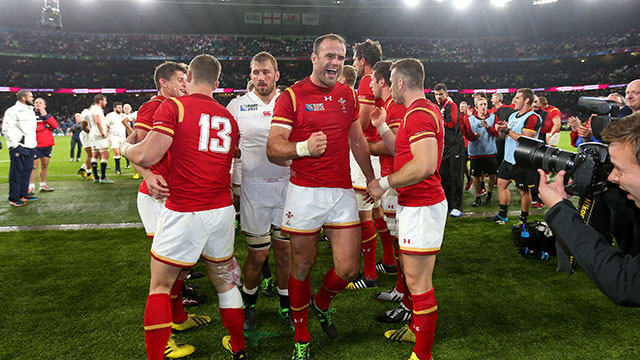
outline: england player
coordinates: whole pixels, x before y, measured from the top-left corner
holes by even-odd
[[[379,201],[372,204],[367,203],[363,200],[367,195],[365,178],[355,159],[351,156],[351,171],[352,183],[357,195],[359,215],[361,222],[362,251],[364,262],[363,272],[346,287],[350,289],[356,289],[373,288],[378,286],[376,263],[376,252],[377,238],[376,227],[384,244],[391,245],[391,238],[387,226],[384,220],[384,214]],[[375,98],[370,85],[372,81],[371,74],[373,66],[382,59],[382,50],[380,44],[368,39],[354,46],[354,61],[353,65],[361,78],[357,93],[360,106],[359,120],[365,136],[368,142],[375,142],[380,140],[377,131],[370,123],[370,115],[374,108],[384,106],[383,100]],[[374,170],[374,175],[379,176],[380,172],[380,161],[378,156],[372,156],[371,160]],[[386,267],[379,263],[380,271],[387,273],[395,273],[393,265]],[[393,256],[392,246],[383,246],[388,258]]]
[[[164,100],[172,97],[178,98],[186,94],[186,77],[188,69],[186,65],[173,62],[166,62],[156,67],[154,74],[154,81],[158,90],[158,94],[142,105],[137,113],[133,131],[127,140],[128,143],[134,144],[142,141],[153,127],[153,116]],[[155,234],[157,220],[165,198],[170,195],[166,185],[169,157],[167,156],[148,169],[134,164],[136,171],[143,175],[143,180],[138,190],[137,199],[137,205],[139,214],[149,239],[153,239]],[[184,279],[189,270],[181,271],[171,291],[172,327],[174,331],[182,331],[205,325],[211,322],[211,317],[186,313],[183,304]],[[166,345],[165,356],[172,358],[179,358],[189,355],[196,349],[192,346],[178,342],[171,337]],[[190,303],[194,300],[190,298]]]
[[[115,163],[115,172],[117,175],[121,175],[121,166],[120,162],[121,158],[120,148],[120,144],[126,140],[126,128],[122,123],[124,117],[123,110],[123,106],[121,102],[114,102],[113,107],[113,111],[106,115],[105,119],[109,134],[109,142],[114,156],[113,156]]]
[[[248,246],[248,254],[243,267],[244,281],[242,289],[245,312],[244,328],[251,331],[256,325],[255,310],[260,282],[261,271],[269,253],[269,247],[273,247],[277,268],[277,292],[280,299],[279,313],[293,327],[289,309],[288,282],[290,271],[290,255],[289,238],[280,231],[283,215],[283,209],[289,175],[288,166],[280,166],[269,162],[266,155],[266,145],[276,99],[276,83],[280,76],[276,59],[268,52],[260,52],[253,57],[250,64],[250,77],[254,84],[254,90],[234,100],[227,108],[237,121],[241,137],[239,143],[242,167],[240,204],[241,228],[245,233]]]
[[[106,96],[99,94],[94,97],[94,103],[89,109],[89,117],[91,129],[89,135],[92,146],[92,151],[91,166],[93,171],[95,183],[109,184],[114,182],[106,177],[106,171],[109,155],[108,129],[105,120],[104,109],[107,104],[107,100]],[[98,177],[98,159],[100,159],[100,177]]]
[[[81,118],[81,126],[82,130],[80,134],[80,140],[85,151],[86,156],[85,161],[77,172],[80,175],[84,178],[90,180],[94,180],[94,175],[92,171],[92,149],[93,147],[89,136],[91,129],[91,119],[91,114],[89,108],[85,108],[80,114]]]
[[[232,353],[234,359],[246,359],[243,325],[244,314],[241,295],[234,282],[235,278],[232,268],[234,263],[234,211],[229,187],[231,163],[238,140],[237,123],[231,114],[212,97],[213,90],[217,88],[221,67],[217,59],[209,55],[198,55],[191,61],[187,75],[187,97],[165,99],[155,113],[153,127],[141,143],[134,145],[122,144],[123,153],[134,163],[146,168],[158,163],[168,153],[166,185],[170,194],[160,212],[151,251],[151,284],[145,312],[145,338],[149,360],[163,359],[165,348],[171,332],[172,322],[171,291],[181,271],[193,267],[201,256],[205,258],[207,271],[211,282],[217,289],[222,320],[230,335],[223,338],[223,346]]]
[[[319,319],[324,332],[333,339],[338,335],[329,307],[331,300],[359,273],[360,253],[360,225],[355,194],[350,180],[349,159],[349,145],[368,182],[374,179],[369,157],[368,145],[358,121],[358,105],[355,92],[347,86],[337,83],[346,55],[346,43],[340,35],[328,34],[315,39],[312,57],[313,73],[286,90],[277,100],[267,146],[267,154],[270,161],[281,164],[293,159],[290,169],[290,181],[287,190],[282,229],[291,235],[292,268],[288,286],[295,329],[295,349],[291,359],[308,359],[310,337],[307,326],[307,318],[309,307],[313,309]],[[316,258],[318,233],[323,226],[331,244],[334,266],[325,275],[321,289],[312,297],[309,276]]]
[[[440,251],[447,214],[447,202],[442,187],[438,170],[441,162],[444,143],[444,122],[438,107],[425,98],[424,89],[424,68],[417,59],[403,59],[393,64],[391,71],[392,95],[395,102],[406,106],[406,114],[398,130],[395,143],[394,173],[374,181],[369,186],[369,190],[373,196],[379,197],[387,190],[394,188],[398,190],[398,203],[397,216],[401,264],[411,296],[412,308],[411,330],[405,328],[386,332],[385,336],[391,339],[403,339],[413,331],[415,344],[410,360],[430,360],[437,317],[437,305],[432,284],[432,277],[436,254]],[[382,111],[377,111],[371,117],[379,117]]]
[[[404,105],[395,103],[391,94],[391,82],[390,78],[392,61],[380,61],[372,68],[372,80],[371,85],[375,98],[384,100],[383,115],[372,120],[372,124],[377,130],[381,137],[381,141],[369,144],[371,154],[380,154],[381,176],[387,176],[393,172],[395,148],[395,138],[406,111]],[[385,322],[402,322],[410,319],[412,312],[408,309],[411,305],[409,292],[401,268],[396,265],[399,261],[396,218],[397,198],[397,193],[395,189],[388,189],[382,196],[382,205],[392,241],[388,246],[392,247],[392,258],[388,259],[383,256],[381,264],[395,264],[397,275],[397,282],[393,289],[373,294],[373,298],[379,301],[387,301],[392,302],[401,301],[401,305],[377,315],[375,320]]]
[[[130,136],[133,131],[133,126],[137,117],[137,111],[132,113],[132,106],[126,102],[123,106],[123,118],[121,122],[123,126],[124,126],[126,130],[126,134],[125,139]],[[129,160],[125,158],[126,162],[125,170],[130,168],[130,164]]]
[[[514,152],[518,145],[517,139],[521,136],[526,136],[536,138],[543,120],[533,111],[534,94],[532,90],[527,88],[523,88],[518,90],[514,98],[515,110],[511,115],[506,123],[502,121],[496,124],[496,129],[501,132],[501,136],[506,136],[504,161],[499,165],[498,172],[498,185],[500,204],[500,208],[499,213],[492,217],[486,219],[502,226],[508,221],[507,213],[510,200],[510,193],[508,187],[513,180],[520,191],[521,199],[521,210],[520,221],[526,222],[532,202],[532,200],[530,188],[535,185],[535,172],[515,167],[515,163]]]

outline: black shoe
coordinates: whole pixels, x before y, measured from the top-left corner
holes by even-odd
[[[485,204],[488,205],[491,203],[492,197],[492,193],[487,193],[487,196],[485,200]]]
[[[381,260],[376,263],[376,270],[381,273],[386,274],[393,275],[397,274],[397,265],[390,265],[384,264]]]
[[[182,300],[183,306],[186,307],[195,306],[200,305],[205,302],[207,298],[207,294],[198,294],[194,291],[190,291],[186,289],[183,289]]]
[[[315,312],[316,316],[320,322],[321,328],[329,338],[336,338],[338,335],[337,329],[332,319],[332,315],[335,311],[335,309],[329,308],[328,310],[324,311],[317,308],[314,302],[314,295],[311,295],[310,306],[313,310]]]
[[[480,206],[482,202],[480,197],[476,197],[476,198],[472,204],[473,207],[478,207]]]
[[[244,320],[244,330],[250,330],[254,329],[256,325],[255,314],[255,303],[254,305],[246,306],[244,308],[245,319]]]
[[[262,295],[268,297],[272,297],[275,295],[274,292],[274,286],[273,277],[264,278],[260,286]]]
[[[203,273],[199,271],[192,270],[185,276],[185,280],[194,280],[203,277]]]
[[[195,291],[197,284],[195,283],[189,283],[191,284],[184,283],[184,288],[182,289],[186,289],[188,291]]]
[[[406,308],[402,303],[400,305],[392,309],[385,312],[379,313],[381,314],[376,315],[376,321],[382,322],[395,323],[400,322],[407,321],[411,319],[411,311]]]
[[[346,289],[351,290],[355,290],[371,288],[377,288],[379,284],[377,279],[369,279],[367,278],[361,273],[354,279],[349,283],[347,284]]]

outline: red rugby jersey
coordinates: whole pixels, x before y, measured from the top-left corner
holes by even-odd
[[[365,105],[373,105],[376,107],[380,108],[384,107],[385,103],[382,99],[376,99],[371,88],[371,84],[372,78],[371,73],[362,77],[358,86],[357,94],[359,103]],[[364,131],[364,134],[368,142],[376,142],[382,140],[376,128],[370,123]]]
[[[390,95],[384,104],[384,108],[387,113],[386,122],[390,129],[398,129],[404,117],[406,110],[403,104],[396,104]],[[394,157],[389,155],[380,155],[381,176],[386,176],[393,172]]]
[[[433,175],[413,185],[397,189],[398,195],[398,203],[403,206],[409,206],[413,207],[434,205],[444,200],[445,196],[441,183],[439,172],[444,144],[444,122],[438,107],[427,99],[417,99],[406,110],[406,114],[399,128],[396,138],[396,152],[394,162],[395,173],[413,158],[410,148],[410,144],[425,138],[433,138],[437,140],[438,161],[437,166]]]
[[[308,77],[293,85],[280,95],[276,102],[271,126],[283,126],[292,130],[288,141],[295,142],[304,141],[308,139],[313,132],[322,131],[327,137],[327,147],[323,155],[316,157],[305,157],[294,159],[290,167],[290,182],[296,185],[307,187],[352,188],[349,161],[349,131],[353,122],[358,119],[359,107],[355,92],[350,87],[338,83],[334,86],[328,88],[316,86]]]
[[[153,97],[139,108],[137,116],[134,125],[134,129],[140,129],[146,131],[150,131],[153,126],[153,116],[162,103],[166,99],[162,96],[158,95]],[[154,174],[162,176],[166,181],[167,175],[168,157],[168,153],[157,163],[149,168]],[[143,180],[139,187],[138,191],[149,196],[148,188],[145,180]]]
[[[225,207],[232,204],[230,185],[230,170],[234,152],[239,139],[239,133],[237,123],[229,111],[215,100],[207,96],[199,94],[194,94],[178,98],[170,98],[163,102],[154,115],[154,121],[152,130],[172,137],[174,141],[168,151],[171,159],[168,166],[168,187],[171,194],[167,199],[165,205],[168,209],[180,212],[202,211]]]
[[[542,133],[550,133],[553,127],[553,118],[557,117],[561,117],[561,113],[559,109],[553,106],[549,105],[546,107],[541,109],[547,112],[547,115],[543,121],[544,121],[544,130],[540,129]]]

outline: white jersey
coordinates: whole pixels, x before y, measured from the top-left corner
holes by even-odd
[[[112,137],[122,137],[122,138],[126,137],[126,127],[122,123],[122,121],[126,116],[122,113],[111,112],[105,116],[106,125],[109,129],[109,136]]]
[[[241,151],[242,173],[242,181],[248,180],[269,182],[284,181],[288,181],[289,175],[289,168],[276,165],[270,162],[267,157],[266,150],[266,145],[269,133],[274,108],[277,97],[276,95],[269,104],[265,104],[258,96],[252,92],[231,101],[227,107],[236,120],[238,124],[240,135],[239,147]]]
[[[88,124],[88,128],[91,129],[92,120],[90,114],[91,114],[89,108],[85,109],[81,112],[81,121],[83,121],[87,123]]]
[[[95,121],[95,116],[98,115],[101,120],[102,124],[102,130],[103,134],[106,134],[106,126],[104,112],[102,108],[99,105],[95,104],[89,108],[89,122],[91,129],[91,134],[100,135],[100,132]]]

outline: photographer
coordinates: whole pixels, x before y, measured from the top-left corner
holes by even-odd
[[[558,239],[575,258],[587,275],[601,291],[615,303],[626,306],[640,306],[640,255],[631,256],[616,248],[594,229],[588,225],[584,224],[578,212],[569,201],[563,185],[565,171],[560,171],[554,184],[547,184],[545,176],[541,176],[540,188],[540,197],[550,210],[544,217]],[[640,209],[640,114],[636,113],[608,125],[603,134],[604,141],[610,142],[609,152],[614,169],[608,177],[609,181],[616,184],[627,193],[627,198],[633,201],[636,207]]]

